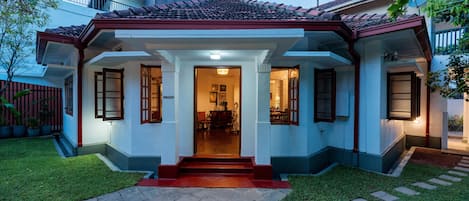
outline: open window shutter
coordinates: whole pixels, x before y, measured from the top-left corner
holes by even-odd
[[[103,71],[103,120],[118,120],[123,119],[123,113],[124,115],[123,106],[123,69],[108,69],[104,68]]]
[[[315,89],[314,93],[315,97],[314,108],[314,121],[317,122],[323,121],[326,122],[334,122],[335,118],[336,86],[336,74],[334,69],[327,69],[323,70],[315,69]]]
[[[405,120],[413,120],[420,115],[420,88],[421,86],[419,77],[418,79],[414,72],[403,72],[401,73],[388,73],[388,119]]]
[[[289,112],[290,124],[298,125],[299,123],[299,66],[295,66],[295,68],[291,69],[288,70],[289,82],[288,87],[289,85]]]
[[[141,70],[141,123],[146,123],[150,122],[150,97],[149,93],[150,83],[150,68],[146,67],[142,67]]]
[[[95,72],[95,118],[103,118],[103,73],[101,72]]]

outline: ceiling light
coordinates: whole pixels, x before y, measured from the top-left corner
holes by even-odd
[[[229,69],[223,68],[218,68],[217,70],[217,74],[220,75],[227,75],[229,73]]]
[[[211,53],[210,55],[210,59],[213,60],[220,60],[221,59],[221,55],[218,53]]]

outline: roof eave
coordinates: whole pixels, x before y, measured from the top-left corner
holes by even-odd
[[[347,41],[352,40],[353,32],[343,21],[303,21],[281,20],[276,21],[268,20],[252,20],[248,21],[234,20],[171,20],[145,19],[93,19],[84,30],[79,37],[82,44],[86,46],[99,32],[100,30],[107,29],[139,29],[143,30],[150,29],[185,29],[189,30],[200,29],[256,29],[279,28],[302,28],[306,31],[334,31]]]
[[[42,62],[46,47],[48,42],[54,42],[67,44],[71,44],[75,45],[77,41],[77,38],[52,33],[44,32],[37,31],[36,53],[36,62],[39,64],[43,64]]]
[[[416,17],[391,23],[388,23],[358,30],[356,35],[357,39],[388,33],[399,31],[407,29],[413,29],[422,48],[424,52],[426,58],[429,63],[432,59],[432,52],[430,42],[427,31],[427,28],[425,22],[425,17],[421,16]]]

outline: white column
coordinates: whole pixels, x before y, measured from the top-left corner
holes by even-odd
[[[178,139],[177,118],[176,116],[177,106],[176,102],[177,82],[178,73],[174,64],[163,62],[162,65],[162,82],[163,88],[162,113],[162,127],[164,132],[162,133],[165,143],[162,143],[161,164],[168,165],[175,165],[178,161]]]
[[[463,136],[462,140],[464,143],[468,143],[469,133],[469,103],[468,101],[464,101],[467,100],[469,97],[469,96],[466,92],[464,95],[464,100],[463,124]]]
[[[257,67],[257,71],[256,82],[257,83],[256,92],[257,114],[256,119],[255,142],[255,160],[256,164],[261,165],[271,165],[270,136],[270,104],[270,80],[271,64],[261,64]]]

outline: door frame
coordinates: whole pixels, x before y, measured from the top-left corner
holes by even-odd
[[[230,65],[196,65],[195,67],[194,65],[194,70],[193,74],[194,76],[193,93],[194,91],[193,99],[194,103],[193,112],[193,148],[193,155],[196,156],[197,154],[197,118],[197,70],[200,69],[211,69],[216,70],[217,68],[238,69],[239,69],[240,73],[239,78],[239,101],[238,105],[239,109],[239,115],[238,113],[239,119],[239,144],[238,153],[236,154],[230,155],[226,154],[214,154],[214,157],[221,157],[225,156],[230,157],[241,157],[242,133],[242,97],[242,66]]]

